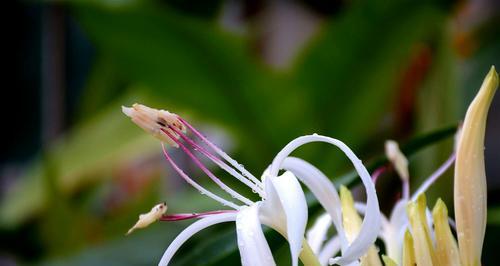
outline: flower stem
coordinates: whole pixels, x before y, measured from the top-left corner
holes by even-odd
[[[301,252],[299,256],[300,259],[304,265],[305,266],[319,266],[321,265],[318,260],[318,259],[305,239],[302,242],[303,247]]]

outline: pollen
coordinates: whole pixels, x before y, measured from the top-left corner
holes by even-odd
[[[174,127],[182,132],[186,132],[186,128],[177,115],[168,111],[155,109],[144,105],[135,103],[130,107],[122,106],[122,112],[126,115],[131,118],[132,121],[148,133],[160,140],[167,143],[171,146],[178,147],[176,140],[179,139],[179,135],[172,129]]]

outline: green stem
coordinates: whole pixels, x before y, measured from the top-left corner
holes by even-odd
[[[299,256],[300,259],[304,265],[305,266],[320,266],[318,259],[305,239],[302,242],[302,246],[303,246],[302,250]]]

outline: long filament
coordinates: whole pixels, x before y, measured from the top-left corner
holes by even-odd
[[[414,201],[420,194],[425,192],[445,171],[453,164],[456,158],[456,154],[452,153],[450,157],[432,174],[426,180],[418,189],[414,194],[412,197],[412,201]]]
[[[232,210],[219,210],[217,211],[211,211],[199,213],[183,213],[167,215],[164,215],[158,220],[163,221],[178,221],[191,219],[202,218],[213,215],[221,214],[226,213],[233,213],[236,211]]]
[[[217,201],[223,205],[228,206],[239,211],[240,207],[234,203],[224,199],[207,190],[200,185],[194,181],[186,174],[178,166],[167,152],[165,147],[163,143],[162,144],[162,149],[165,157],[169,162],[177,173],[189,184],[191,185],[198,190],[202,194],[206,195],[211,198]]]
[[[214,163],[227,172],[252,189],[252,191],[258,193],[262,198],[263,194],[263,190],[232,168],[227,164],[223,161],[211,153],[203,147],[199,145],[194,141],[187,137],[183,132],[178,129],[174,127],[168,127],[171,129],[181,137],[185,141],[189,144],[196,150],[204,155]],[[163,129],[162,131],[166,133]]]
[[[232,196],[232,197],[237,199],[248,205],[254,204],[253,203],[253,202],[235,191],[226,185],[209,170],[205,167],[197,157],[180,141],[174,138],[172,134],[171,134],[167,131],[162,129],[162,131],[175,141],[186,154],[193,160],[196,165],[216,183],[219,187]]]
[[[382,174],[388,170],[388,167],[386,166],[382,166],[376,169],[375,169],[371,175],[372,180],[375,185],[378,179]]]
[[[410,184],[409,179],[406,179],[401,182],[403,182],[402,187],[402,197],[406,200],[408,200],[410,196]]]
[[[260,187],[262,187],[262,183],[253,175],[249,172],[241,165],[235,160],[233,159],[223,151],[210,141],[198,131],[186,121],[180,117],[177,118],[187,127],[199,138],[204,142],[218,154],[232,165],[246,177]]]

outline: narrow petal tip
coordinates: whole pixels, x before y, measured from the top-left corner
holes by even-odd
[[[498,74],[494,65],[492,65],[488,74],[489,75],[491,75],[498,80]]]
[[[122,111],[126,116],[130,117],[132,116],[133,108],[124,106],[122,106]]]
[[[442,199],[440,198],[437,200],[432,212],[434,217],[440,216],[444,216],[447,217],[448,215],[448,211],[446,205]]]

